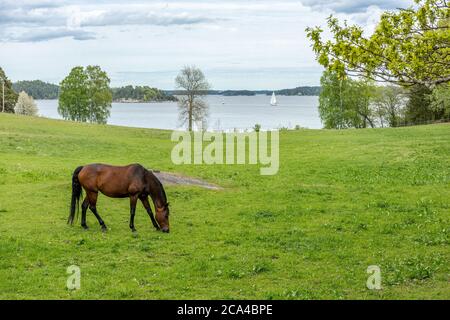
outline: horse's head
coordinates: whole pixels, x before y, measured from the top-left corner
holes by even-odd
[[[164,206],[160,207],[156,207],[156,212],[155,216],[158,223],[162,232],[168,233],[169,231],[169,203],[166,203]]]

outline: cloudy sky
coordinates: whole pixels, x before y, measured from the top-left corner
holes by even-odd
[[[113,1],[63,0],[0,0],[0,65],[12,81],[39,79],[57,84],[67,75],[73,66],[90,64],[99,65],[108,72],[114,86],[129,84],[154,86],[165,89],[173,89],[175,76],[182,66],[195,64],[202,69],[215,89],[277,89],[319,84],[322,68],[316,63],[305,33],[306,26],[324,25],[325,18],[331,14],[363,26],[370,33],[382,11],[409,6],[413,0],[332,0],[275,0],[269,1],[247,0],[209,1],[183,0],[163,1],[117,0]]]

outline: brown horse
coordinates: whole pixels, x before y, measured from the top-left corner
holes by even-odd
[[[138,164],[134,164],[126,166],[114,166],[102,164],[89,164],[91,165],[81,166],[75,169],[72,179],[72,196],[70,212],[68,222],[72,226],[82,193],[83,188],[86,192],[86,196],[82,204],[82,214],[81,225],[84,229],[88,229],[86,222],[86,212],[88,207],[96,217],[103,231],[107,230],[106,225],[99,215],[96,208],[97,199],[99,191],[108,197],[117,198],[130,198],[130,228],[135,233],[134,220],[137,200],[139,199],[145,208],[155,228],[164,232],[169,232],[169,206],[165,192],[161,183],[153,173],[142,166]],[[153,215],[148,199],[149,195],[154,202],[156,221]]]

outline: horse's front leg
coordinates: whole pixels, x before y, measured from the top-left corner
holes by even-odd
[[[141,197],[140,199],[149,216],[151,219],[153,225],[156,229],[157,230],[161,229],[160,228],[155,219],[152,212],[151,207],[149,203],[148,198],[146,195],[145,197]]]
[[[130,225],[129,225],[132,232],[136,232],[136,230],[134,226],[134,220],[136,208],[136,205],[138,197],[135,195],[131,195],[130,198]]]

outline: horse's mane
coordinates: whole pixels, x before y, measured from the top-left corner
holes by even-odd
[[[167,206],[167,198],[164,187],[163,186],[159,179],[155,176],[157,182],[160,188],[161,193],[165,203]]]
[[[165,190],[162,184],[158,178],[154,173],[152,170],[146,170],[151,173],[154,178],[155,182],[158,184],[160,192],[160,194],[163,200],[165,205],[167,205],[167,197],[165,191]]]

